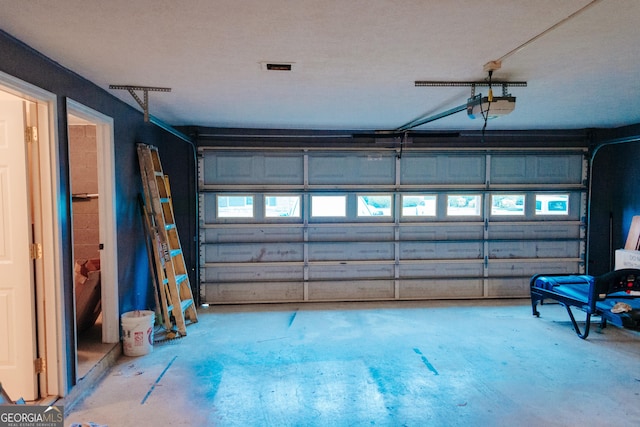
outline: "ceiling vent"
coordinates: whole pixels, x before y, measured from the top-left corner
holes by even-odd
[[[260,62],[262,70],[269,71],[293,71],[294,62],[285,62],[265,61]]]

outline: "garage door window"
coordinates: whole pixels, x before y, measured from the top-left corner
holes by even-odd
[[[242,195],[226,196],[217,195],[217,215],[221,218],[252,218],[254,215],[254,209],[253,196],[249,195]]]
[[[447,196],[447,216],[480,216],[482,203],[482,195],[477,195],[452,194]]]
[[[525,194],[493,194],[491,197],[491,215],[500,216],[506,216],[510,215],[525,216]]]
[[[313,195],[311,198],[311,215],[314,217],[346,217],[346,196],[344,195],[335,196]]]
[[[569,215],[569,194],[536,194],[536,215]]]
[[[426,216],[431,217],[436,216],[436,207],[437,195],[402,195],[402,216]]]
[[[357,195],[358,205],[358,217],[366,217],[375,216],[390,217],[392,214],[392,195]]]
[[[270,195],[265,195],[265,216],[270,218],[279,217],[291,217],[300,218],[300,204],[301,196]]]

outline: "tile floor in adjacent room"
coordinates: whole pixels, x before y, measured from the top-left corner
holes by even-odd
[[[236,306],[214,306],[198,309],[199,323],[188,325],[186,337],[155,345],[149,355],[121,358],[85,396],[67,409],[65,425],[91,422],[112,427],[133,426],[554,426],[599,425],[640,426],[640,333],[609,326],[600,332],[595,324],[587,341],[576,337],[564,308],[554,303],[539,307],[541,318],[533,317],[528,299],[483,301],[280,304]]]

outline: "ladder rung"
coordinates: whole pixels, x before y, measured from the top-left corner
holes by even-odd
[[[193,300],[191,299],[185,299],[187,300],[183,300],[180,302],[181,310],[184,313],[186,309],[190,307],[193,303]],[[169,305],[167,308],[167,311],[170,312],[173,310],[173,305]]]
[[[170,198],[160,198],[160,203],[170,203]]]
[[[183,312],[193,304],[193,300],[191,299],[185,299],[187,300],[182,300],[180,304],[181,304],[181,308],[182,312]]]
[[[176,225],[173,223],[168,223],[170,224],[165,224],[165,230],[170,230],[175,229]]]
[[[186,274],[179,274],[175,276],[176,282],[178,285],[185,281],[187,278],[188,280],[188,275]],[[169,283],[168,278],[164,278],[163,280],[163,284],[166,285]]]
[[[170,252],[171,257],[174,257],[182,254],[182,250],[180,249],[172,249]]]
[[[158,171],[159,170],[154,170],[154,175],[157,176],[164,177],[164,174],[162,170]]]

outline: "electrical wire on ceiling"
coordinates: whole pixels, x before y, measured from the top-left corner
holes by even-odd
[[[601,1],[603,0],[592,0],[592,1],[545,30],[526,41],[517,47],[508,52],[496,60],[488,62],[485,66],[485,71],[488,66],[495,65],[499,68],[502,62],[506,59],[525,48],[527,46],[565,23]]]
[[[488,72],[488,82],[489,86],[488,93],[488,102],[486,111],[481,110],[484,121],[482,132],[482,139],[484,142],[484,138],[489,112],[493,98],[492,86],[491,84],[493,71],[501,68],[503,61],[523,49],[530,44],[567,22],[601,1],[603,0],[592,0],[592,1],[540,33],[529,39],[520,45],[495,60],[489,62],[484,65],[484,70]]]

